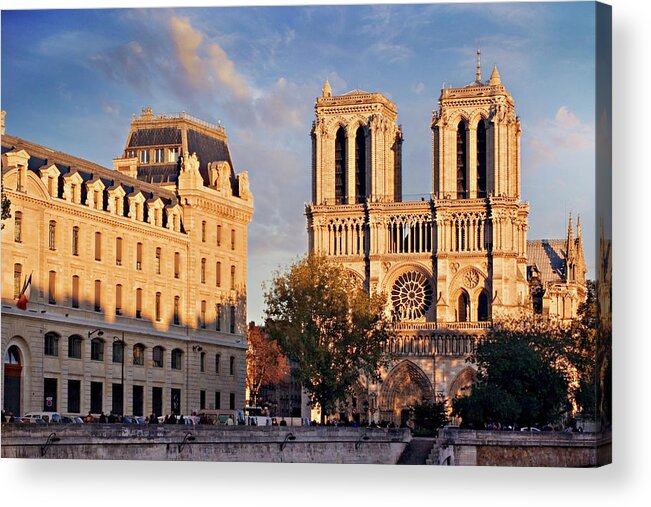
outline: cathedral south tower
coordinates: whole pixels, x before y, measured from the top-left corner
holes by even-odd
[[[434,113],[431,126],[433,135],[433,210],[436,227],[436,248],[435,252],[437,301],[437,320],[443,322],[480,322],[515,313],[529,304],[529,290],[526,266],[526,238],[528,205],[520,203],[520,122],[515,112],[513,99],[502,83],[496,66],[487,82],[482,82],[479,61],[475,81],[463,88],[444,88],[441,92],[438,109]]]

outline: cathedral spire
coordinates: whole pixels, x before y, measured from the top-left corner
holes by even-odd
[[[332,96],[332,92],[331,87],[327,78],[324,86],[322,90],[323,96],[324,97],[330,97]]]
[[[501,78],[497,68],[495,64],[494,67],[490,77],[489,84],[492,85],[497,85],[501,84]]]
[[[481,51],[478,47],[477,52],[477,57],[476,78],[476,82],[479,83],[481,82]]]
[[[572,217],[570,211],[568,226],[567,238],[566,243],[566,258],[568,261],[574,258],[574,243],[573,234]]]

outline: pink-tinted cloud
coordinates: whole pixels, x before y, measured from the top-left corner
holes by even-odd
[[[184,70],[187,77],[192,84],[196,86],[203,86],[206,82],[206,76],[205,67],[198,53],[201,44],[204,36],[197,30],[191,26],[188,18],[172,17],[170,20],[170,30],[179,63]]]
[[[213,86],[225,90],[238,99],[248,99],[251,95],[250,88],[245,78],[236,69],[235,64],[222,47],[217,43],[211,43],[207,47],[203,47],[204,36],[201,31],[192,26],[189,19],[175,16],[170,19],[170,30],[179,64],[189,81],[194,86],[200,88]]]
[[[532,159],[531,164],[535,167],[559,161],[574,153],[593,149],[595,132],[594,125],[582,122],[578,115],[573,112],[565,105],[561,105],[557,110],[553,118],[543,121],[536,125],[532,125],[526,130],[532,133],[525,142],[531,150]]]

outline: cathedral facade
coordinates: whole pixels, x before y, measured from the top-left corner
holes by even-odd
[[[315,105],[316,118],[312,128],[312,202],[306,206],[309,249],[340,263],[369,290],[386,293],[397,336],[386,348],[396,358],[377,384],[360,383],[354,396],[354,405],[363,406],[369,420],[403,423],[409,416],[409,407],[423,400],[451,399],[469,392],[477,372],[466,360],[478,340],[495,319],[515,317],[523,311],[545,313],[550,318],[573,318],[585,291],[585,273],[579,227],[578,239],[552,240],[537,244],[535,260],[529,260],[527,235],[529,204],[521,201],[520,120],[516,115],[514,100],[502,83],[496,66],[488,81],[482,81],[479,60],[474,82],[462,88],[443,88],[432,121],[432,184],[430,200],[402,202],[402,134],[395,105],[381,94],[356,90],[334,97],[327,81]],[[531,279],[535,280],[537,306],[533,304]]]

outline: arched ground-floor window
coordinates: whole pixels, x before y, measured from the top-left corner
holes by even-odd
[[[16,345],[12,345],[7,349],[4,359],[4,380],[3,384],[4,394],[4,402],[3,409],[6,415],[12,414],[17,416],[21,414],[21,391],[22,385],[21,380],[23,368],[20,349]]]

